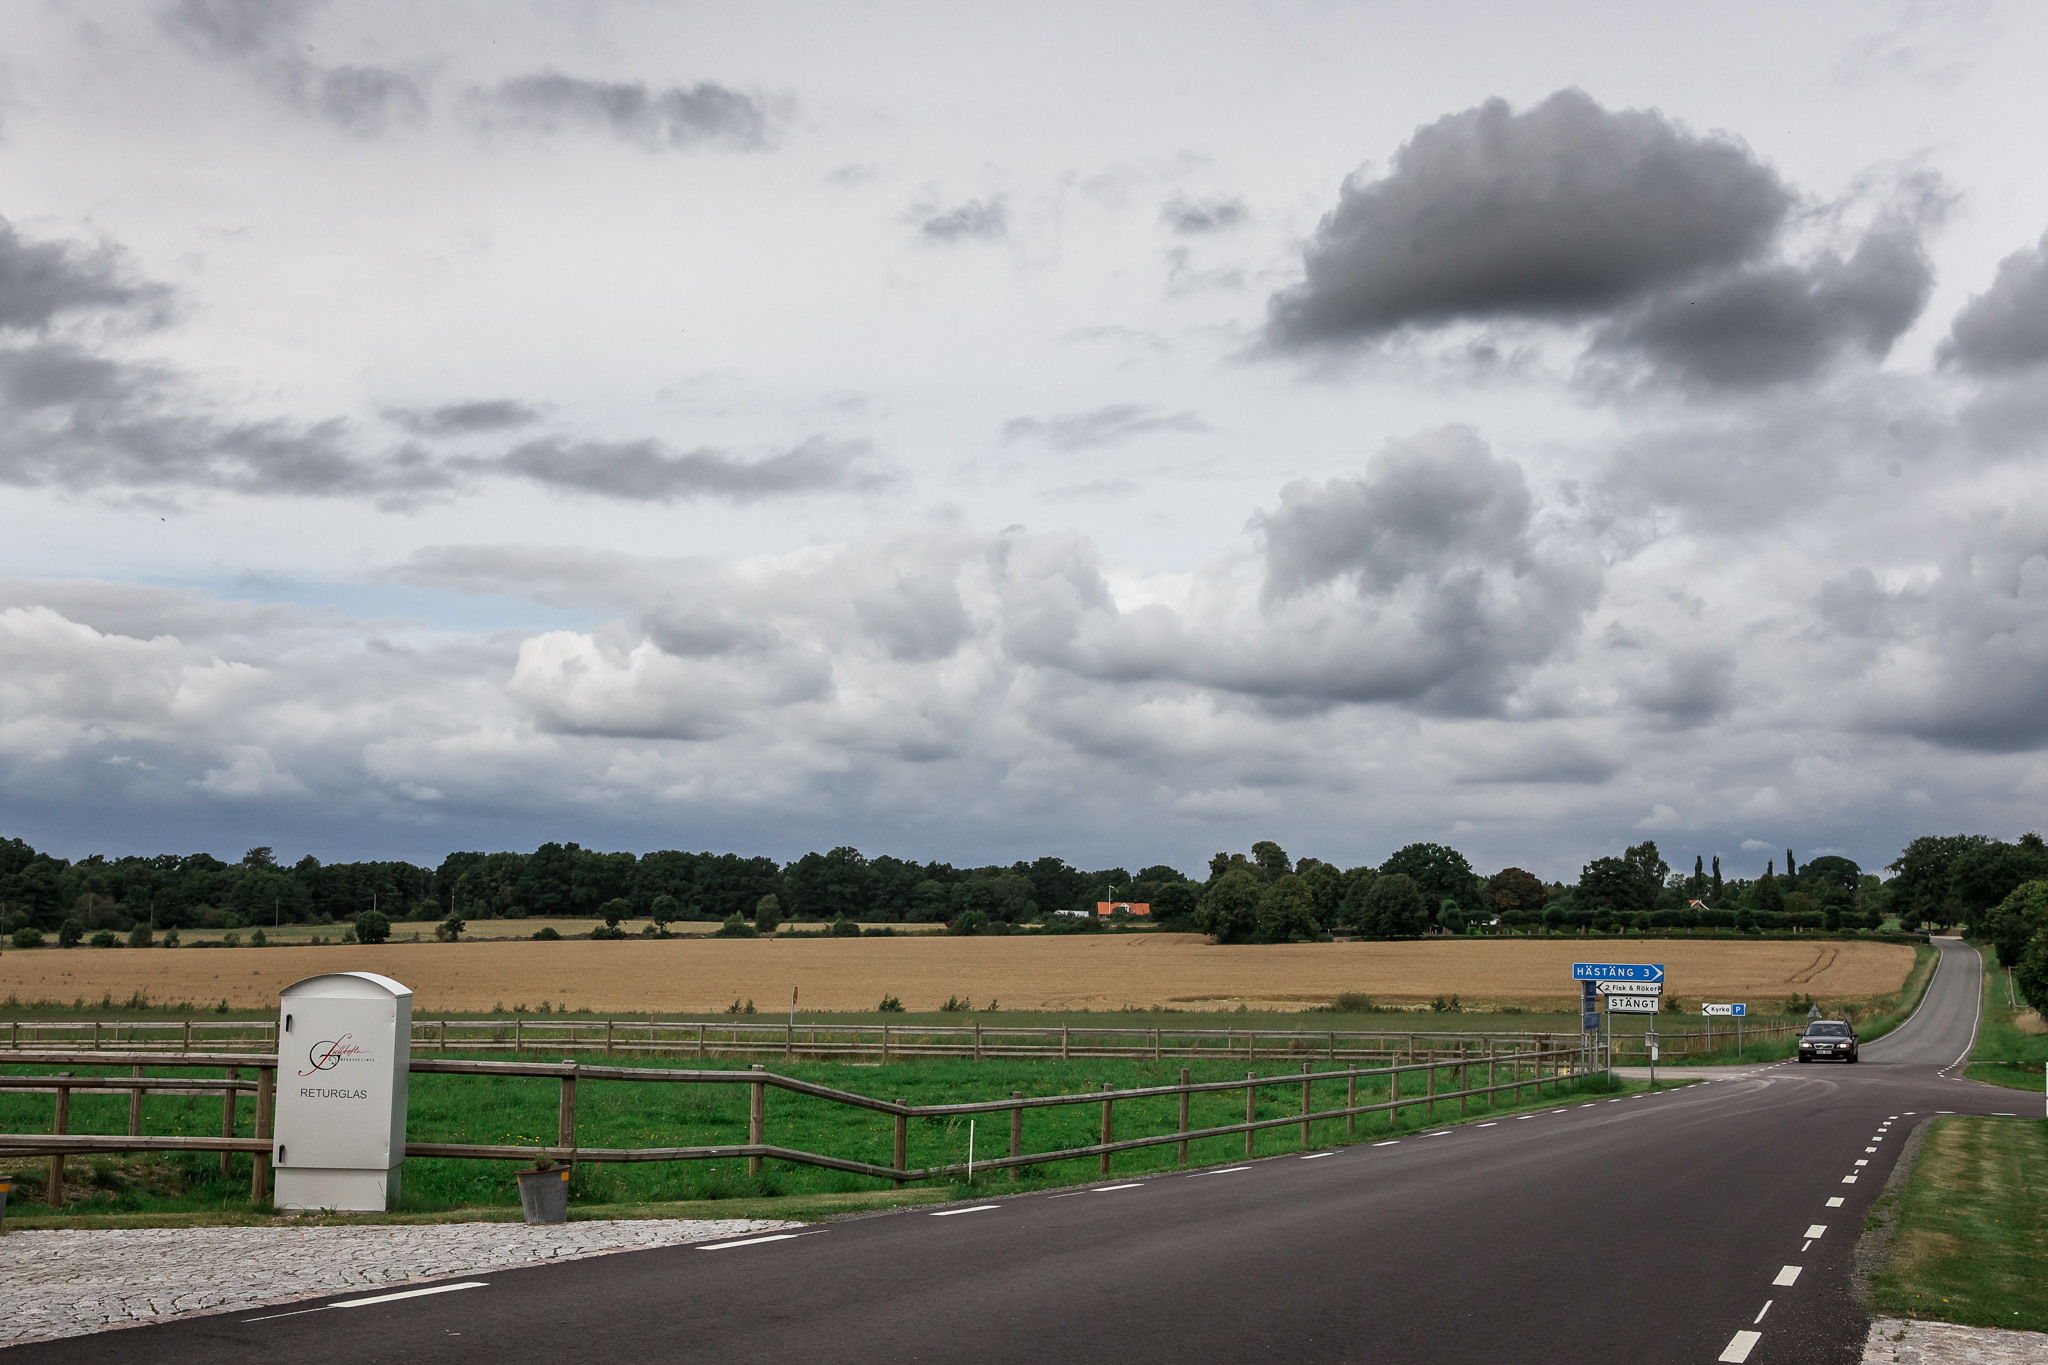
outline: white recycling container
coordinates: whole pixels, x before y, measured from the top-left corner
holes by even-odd
[[[280,993],[279,1056],[274,1119],[274,1203],[279,1209],[386,1211],[398,1200],[405,1147],[413,992],[395,980],[371,972],[343,972],[310,977],[288,986]]]

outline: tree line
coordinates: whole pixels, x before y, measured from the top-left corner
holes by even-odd
[[[1576,883],[1546,882],[1518,866],[1481,877],[1459,850],[1434,843],[1410,843],[1377,865],[1342,867],[1262,840],[1247,853],[1218,852],[1199,881],[1168,865],[1079,869],[1056,857],[968,868],[837,848],[782,864],[768,857],[667,850],[638,855],[549,842],[530,852],[455,852],[433,868],[402,862],[322,863],[311,855],[285,866],[269,847],[252,848],[235,864],[204,854],[63,860],[14,839],[0,840],[0,935],[28,927],[39,932],[236,929],[286,923],[351,924],[366,913],[394,922],[544,917],[675,921],[774,918],[875,923],[943,923],[957,932],[1004,932],[1019,924],[1080,933],[1100,928],[1091,910],[1100,899],[1149,902],[1161,927],[1201,931],[1229,943],[1314,941],[1339,928],[1377,939],[1466,932],[1608,932],[1673,928],[1874,930],[1892,918],[1904,926],[1963,924],[1980,935],[2019,886],[2048,879],[2048,846],[2030,833],[2011,844],[1980,835],[1924,836],[1911,841],[1881,877],[1833,854],[1797,863],[1792,850],[1753,879],[1724,877],[1718,858],[1695,857],[1690,873],[1671,869],[1652,840],[1585,863]]]

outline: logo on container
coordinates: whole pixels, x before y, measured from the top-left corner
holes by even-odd
[[[308,1061],[312,1070],[302,1071],[297,1074],[302,1077],[333,1069],[344,1061],[367,1060],[361,1047],[351,1042],[352,1035],[345,1034],[335,1040],[323,1040],[312,1045],[308,1053]]]

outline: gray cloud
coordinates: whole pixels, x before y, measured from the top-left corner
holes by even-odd
[[[2048,359],[2048,233],[2039,243],[2002,259],[1990,289],[1972,298],[1958,315],[1941,349],[1942,360],[1974,373],[1997,373],[2034,365]]]
[[[1853,347],[1881,357],[1918,316],[1931,291],[1934,275],[1915,226],[1896,220],[1871,231],[1846,260],[1829,252],[1805,266],[1772,263],[1729,271],[1651,297],[1598,331],[1595,350],[1638,353],[1676,376],[1718,387],[1748,387],[1807,378],[1841,350]]]
[[[853,604],[857,622],[864,633],[882,645],[891,659],[910,662],[931,662],[950,657],[970,633],[971,621],[953,579],[922,575],[915,577],[900,577],[888,590],[856,596]]]
[[[1184,234],[1199,234],[1226,230],[1240,225],[1249,219],[1249,210],[1243,199],[1235,196],[1216,196],[1203,199],[1194,199],[1176,194],[1161,206],[1161,220],[1171,231]]]
[[[784,637],[767,623],[743,619],[729,612],[669,610],[646,613],[642,618],[642,628],[663,652],[678,658],[710,658],[739,653],[758,653],[781,646]]]
[[[998,196],[983,200],[971,200],[950,209],[924,217],[919,229],[920,235],[926,238],[949,243],[970,240],[991,240],[1003,238],[1008,232],[1008,209],[1003,197]]]
[[[181,0],[163,14],[164,27],[190,49],[204,56],[242,66],[304,114],[356,136],[375,137],[396,128],[418,126],[428,112],[426,88],[412,75],[392,68],[356,65],[324,66],[306,60],[299,49],[309,20],[322,6],[317,0]]]
[[[553,132],[574,128],[593,130],[651,148],[689,148],[718,145],[740,150],[761,150],[772,143],[774,128],[769,108],[760,99],[712,82],[654,90],[640,82],[604,82],[546,72],[514,78],[472,94],[473,108],[487,120]]]
[[[1383,591],[1417,575],[1454,577],[1474,563],[1498,564],[1518,572],[1530,563],[1529,531],[1534,504],[1518,464],[1494,456],[1469,428],[1456,427],[1404,442],[1393,442],[1370,462],[1367,478],[1293,483],[1282,490],[1280,508],[1253,521],[1265,541],[1268,598],[1289,596],[1340,577],[1353,577],[1367,591]]]
[[[1735,703],[1736,663],[1728,650],[1695,646],[1673,648],[1658,658],[1649,670],[1626,687],[1627,696],[1637,706],[1655,715],[1669,728],[1695,728],[1729,713]]]
[[[496,399],[445,405],[427,409],[389,409],[383,415],[389,420],[418,435],[430,437],[450,437],[505,430],[533,424],[543,416],[542,409],[510,399]]]
[[[0,218],[0,328],[43,329],[61,314],[92,310],[130,310],[142,308],[156,315],[168,303],[168,292],[160,286],[130,280],[120,254],[107,247],[87,252],[62,242],[24,242],[9,222]]]
[[[875,486],[881,479],[856,467],[868,447],[815,438],[780,454],[749,462],[709,448],[674,454],[659,441],[579,442],[550,438],[526,443],[498,458],[461,463],[466,467],[519,475],[547,485],[620,498],[666,502],[710,496],[745,502],[778,495]]]
[[[1660,287],[1750,260],[1769,244],[1793,203],[1790,191],[1742,145],[1725,137],[1695,135],[1653,111],[1606,111],[1580,91],[1566,89],[1519,115],[1498,99],[1417,130],[1381,179],[1349,179],[1305,251],[1305,281],[1271,300],[1269,338],[1287,346],[1381,336],[1404,326],[1501,315],[1572,318],[1612,309]]]
[[[1021,417],[1006,421],[1000,431],[1004,440],[1039,439],[1061,450],[1073,451],[1117,443],[1130,437],[1156,431],[1200,431],[1208,429],[1192,412],[1164,413],[1142,405],[1113,404],[1079,413],[1061,414],[1043,418]]]
[[[1824,585],[1811,607],[1836,639],[1863,646],[1855,688],[1837,700],[1863,728],[1907,735],[1957,749],[1994,753],[2029,752],[2048,746],[2048,515],[2037,506],[1980,522],[1965,545],[1951,552],[1934,581],[1887,590],[1867,571],[1858,570]]]

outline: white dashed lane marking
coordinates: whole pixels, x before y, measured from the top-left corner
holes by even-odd
[[[1815,1224],[1808,1227],[1804,1235],[1808,1239],[1817,1239],[1824,1235],[1826,1229],[1826,1225]]]
[[[1839,1196],[1829,1198],[1826,1202],[1826,1206],[1832,1208],[1842,1207],[1845,1202],[1844,1198]]]
[[[1790,1286],[1795,1284],[1802,1270],[1801,1266],[1784,1265],[1772,1282],[1774,1286]]]
[[[931,1212],[929,1216],[940,1217],[947,1217],[1000,1209],[1000,1205],[987,1205],[937,1211]]]
[[[1716,1360],[1720,1362],[1731,1362],[1738,1365],[1746,1361],[1750,1353],[1761,1338],[1761,1333],[1751,1330],[1745,1330],[1737,1332]]]

